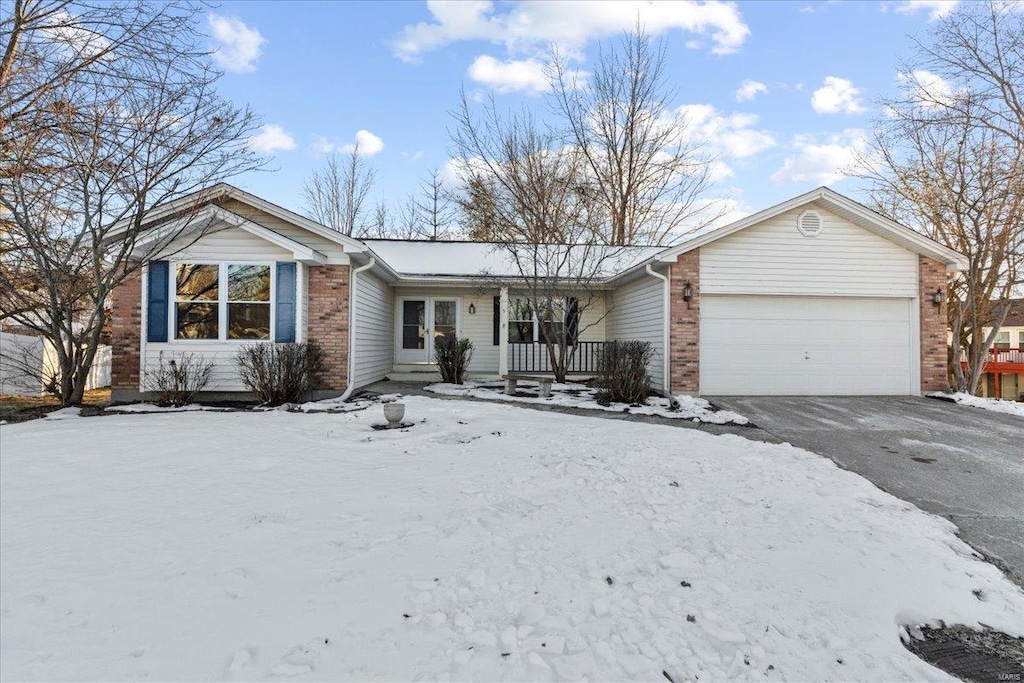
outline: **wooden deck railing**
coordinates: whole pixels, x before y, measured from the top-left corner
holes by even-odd
[[[1003,364],[1024,365],[1024,348],[1016,348],[998,347],[994,346],[989,349],[989,355],[986,361],[986,365],[991,364]],[[961,351],[961,363],[966,363],[967,359],[966,352]]]
[[[508,343],[509,361],[509,372],[550,372],[550,363],[547,346],[544,342],[528,343],[517,343],[512,342]],[[601,352],[605,342],[587,342],[581,341],[576,343],[575,351],[568,368],[568,374],[596,374]]]

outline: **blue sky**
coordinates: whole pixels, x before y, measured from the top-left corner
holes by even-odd
[[[930,23],[953,9],[955,2],[940,0],[851,2],[544,2],[430,2],[228,2],[210,11],[207,28],[225,74],[220,87],[223,94],[237,103],[248,103],[262,118],[264,129],[250,143],[269,157],[271,171],[238,177],[235,184],[282,205],[300,211],[302,179],[333,149],[342,149],[358,140],[379,174],[372,196],[397,206],[434,167],[445,169],[450,162],[449,111],[457,105],[460,87],[472,95],[495,91],[499,106],[544,106],[539,70],[552,43],[575,58],[572,66],[586,72],[599,40],[616,40],[639,16],[653,36],[667,40],[669,74],[679,93],[676,103],[722,158],[712,196],[729,198],[733,217],[755,211],[825,183],[857,198],[858,182],[841,175],[878,113],[877,99],[894,90],[900,63],[911,56],[912,36],[924,36]]]

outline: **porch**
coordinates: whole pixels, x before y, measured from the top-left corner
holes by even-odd
[[[993,346],[989,351],[988,356],[983,367],[983,371],[987,376],[984,381],[983,391],[987,397],[1003,398],[1014,400],[1024,400],[1024,348],[999,347]],[[967,371],[966,354],[961,353],[961,367]]]
[[[473,377],[498,376],[510,373],[550,373],[550,362],[547,347],[541,336],[542,320],[525,320],[516,315],[515,293],[507,290],[448,286],[428,288],[399,287],[393,290],[394,322],[394,356],[389,378],[400,381],[427,382],[439,380],[434,357],[435,340],[449,333],[473,342],[473,352],[468,374]],[[557,324],[566,325],[574,339],[568,372],[576,379],[595,375],[602,348],[606,341],[606,313],[608,306],[603,296]]]

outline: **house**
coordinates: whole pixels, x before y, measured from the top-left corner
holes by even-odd
[[[639,247],[624,250],[596,282],[600,300],[571,320],[539,319],[519,302],[514,287],[496,285],[495,275],[508,268],[508,252],[488,243],[355,240],[232,186],[222,184],[204,192],[200,211],[181,212],[196,200],[188,197],[151,214],[139,250],[163,236],[174,236],[161,253],[128,278],[113,295],[114,399],[137,398],[146,387],[146,372],[166,353],[193,352],[214,362],[212,392],[242,391],[234,361],[239,344],[312,340],[325,349],[326,365],[316,396],[336,396],[387,377],[433,377],[431,345],[435,335],[451,332],[470,338],[476,348],[469,371],[477,376],[543,370],[545,361],[536,341],[539,325],[565,324],[578,331],[576,372],[587,374],[603,342],[615,339],[649,340],[656,354],[649,371],[657,389],[675,394],[734,395],[913,395],[947,388],[946,274],[963,266],[963,257],[827,188],[817,189],[672,247]],[[572,293],[568,291],[565,310],[572,311]]]
[[[980,387],[982,396],[1024,401],[1024,299],[1012,300],[1009,312],[993,342],[989,357],[984,366],[984,373]],[[991,332],[991,328],[983,328],[983,334],[987,336]]]

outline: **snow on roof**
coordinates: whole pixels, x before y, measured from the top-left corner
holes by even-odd
[[[504,244],[483,242],[370,239],[362,239],[364,243],[382,260],[397,273],[408,276],[487,277],[520,277],[521,273],[508,247]],[[604,247],[593,252],[591,258],[600,260],[599,272],[601,277],[611,277],[638,265],[661,251],[665,247]],[[584,249],[584,247],[570,247],[558,246],[551,249],[564,253],[565,249]],[[585,269],[576,268],[562,272],[564,277]]]

